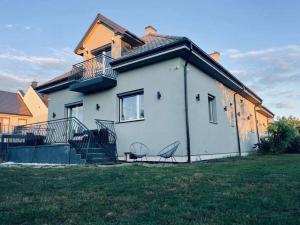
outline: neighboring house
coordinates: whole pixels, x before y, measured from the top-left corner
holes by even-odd
[[[36,87],[36,82],[33,82],[31,87],[30,85],[25,94],[21,90],[15,93],[4,91],[0,91],[0,134],[7,134],[12,133],[15,127],[21,125],[25,125],[31,123],[46,121],[48,117],[47,98],[36,92],[32,86]]]
[[[245,155],[252,151],[255,143],[265,134],[268,123],[273,120],[274,114],[262,105],[262,99],[221,65],[218,61],[221,55],[216,52],[210,55],[206,53],[188,38],[158,34],[154,27],[149,26],[145,28],[145,35],[141,38],[103,16],[98,14],[76,48],[75,53],[83,57],[83,61],[73,66],[72,70],[36,88],[39,93],[49,94],[49,120],[63,118],[72,116],[77,118],[90,129],[96,128],[94,120],[99,119],[115,121],[115,128],[117,136],[117,143],[118,159],[125,160],[124,154],[133,142],[141,142],[147,145],[150,150],[148,160],[158,160],[157,153],[163,147],[177,140],[181,143],[176,153],[176,160],[182,162],[192,161],[238,155]]]

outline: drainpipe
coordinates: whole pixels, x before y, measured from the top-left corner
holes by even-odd
[[[184,91],[185,109],[185,116],[186,132],[187,150],[188,159],[188,163],[191,163],[191,157],[190,144],[190,140],[189,123],[188,103],[187,88],[187,67],[189,59],[191,55],[193,49],[192,44],[191,42],[190,44],[190,48],[188,57],[186,59],[184,67]]]
[[[258,125],[257,117],[256,108],[258,105],[254,105],[254,111],[255,119],[256,131],[257,135],[258,143],[260,142],[260,138],[259,134]]]
[[[240,136],[238,122],[237,110],[236,101],[236,97],[237,93],[234,93],[234,106],[235,114],[236,130],[237,135],[238,149],[240,157],[241,155],[241,149],[240,140]]]

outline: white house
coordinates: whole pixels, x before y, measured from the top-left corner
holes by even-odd
[[[117,137],[117,151],[119,160],[125,160],[125,153],[129,151],[130,145],[134,142],[140,142],[146,145],[150,150],[147,156],[147,160],[155,161],[159,159],[158,152],[165,146],[175,141],[180,141],[180,145],[175,153],[175,159],[179,162],[185,162],[240,155],[245,155],[254,150],[254,146],[261,136],[265,135],[267,125],[275,115],[262,105],[262,99],[226,69],[218,61],[220,56],[217,52],[210,55],[206,53],[188,38],[182,37],[157,34],[156,29],[150,26],[146,27],[144,36],[140,37],[103,16],[98,14],[76,48],[74,53],[83,57],[83,61],[73,66],[72,70],[36,88],[40,93],[49,94],[48,115],[49,120],[75,116],[90,129],[96,128],[95,119],[114,121],[114,126]]]

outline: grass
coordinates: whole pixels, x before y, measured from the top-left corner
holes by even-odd
[[[242,159],[228,159],[211,162],[159,167],[138,165],[100,168],[94,167],[40,168],[0,168],[0,224],[143,224],[273,224],[300,224],[300,155],[282,155],[278,156],[253,156]]]

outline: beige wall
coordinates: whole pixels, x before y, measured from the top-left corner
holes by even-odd
[[[0,123],[2,118],[8,118],[9,120],[9,132],[12,132],[14,127],[20,125],[24,125],[20,123],[26,121],[27,125],[31,121],[32,117],[28,116],[13,115],[9,114],[0,114]],[[0,130],[0,134],[4,132],[4,130],[7,132],[6,127],[4,128],[1,124]]]
[[[257,113],[258,129],[258,130],[260,137],[266,136],[267,134],[267,128],[269,120],[266,116],[258,112]]]
[[[103,24],[100,24],[96,23],[90,32],[84,40],[83,43],[83,49],[77,51],[77,54],[83,54],[83,60],[87,60],[94,57],[94,55],[90,52],[93,50],[106,45],[111,44],[112,48],[112,58],[117,58],[121,56],[122,49],[126,47],[126,48],[130,48],[129,44],[121,40],[121,36],[116,34],[109,28]]]
[[[30,85],[23,97],[21,94],[21,98],[22,96],[24,102],[28,108],[32,115],[33,116],[29,119],[28,123],[33,123],[47,121],[48,117],[48,109],[47,107],[35,91]]]

